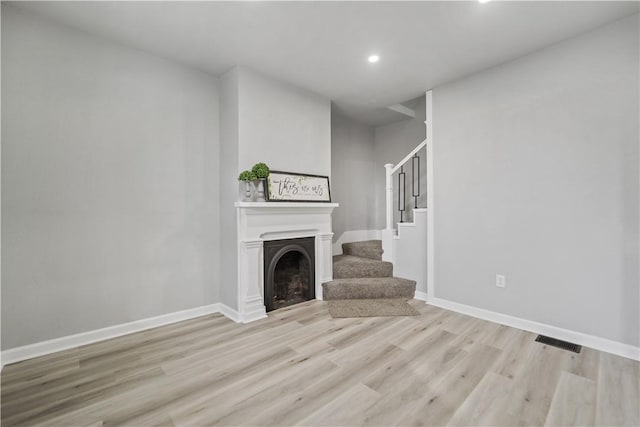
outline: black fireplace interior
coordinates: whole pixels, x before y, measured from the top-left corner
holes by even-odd
[[[315,298],[315,237],[287,239],[264,242],[264,290],[266,311],[271,311]]]

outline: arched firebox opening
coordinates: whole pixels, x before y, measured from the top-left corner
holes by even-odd
[[[287,239],[264,242],[264,286],[265,306],[267,312],[316,298],[315,297],[315,237]]]

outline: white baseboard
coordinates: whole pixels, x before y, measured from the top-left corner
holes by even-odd
[[[333,255],[342,255],[342,243],[346,243],[359,241],[372,240],[381,240],[381,230],[350,230],[342,233],[332,245],[332,251]]]
[[[0,352],[0,371],[5,365],[117,337],[214,313],[220,313],[234,322],[239,323],[243,322],[242,316],[235,310],[221,303],[209,305],[167,314],[91,331],[81,333],[6,350]],[[635,360],[640,360],[640,348],[614,341],[541,323],[438,298],[429,298],[427,294],[420,291],[415,291],[415,299],[425,301],[429,304],[485,320],[576,343],[581,345]]]
[[[67,336],[2,351],[1,356],[2,368],[5,365],[89,344],[161,326],[219,312],[235,322],[239,321],[238,313],[221,303],[217,303],[199,307],[166,314],[149,318]]]
[[[218,312],[224,315],[224,316],[237,323],[242,323],[242,317],[238,311],[222,303],[218,303]]]
[[[267,316],[264,310],[256,310],[253,312],[241,313],[234,309],[222,303],[218,303],[218,312],[224,315],[224,316],[237,323],[248,323],[262,319],[267,317]]]
[[[491,311],[455,302],[438,298],[429,298],[427,303],[436,306],[470,316],[543,335],[549,336],[620,356],[635,360],[640,361],[640,347],[635,347],[627,344],[550,325]],[[423,299],[418,297],[418,292],[416,292],[416,299]]]
[[[428,300],[428,294],[420,291],[415,291],[415,294],[414,299],[423,301],[427,302]]]

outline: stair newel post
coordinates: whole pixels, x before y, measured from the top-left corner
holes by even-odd
[[[385,187],[386,191],[386,229],[390,231],[393,227],[393,191],[392,174],[393,164],[388,163],[384,165],[386,172],[386,183]]]
[[[383,250],[382,259],[385,261],[393,262],[393,238],[394,234],[393,223],[393,186],[392,177],[394,164],[388,163],[384,165],[386,174],[385,191],[386,201],[385,210],[386,218],[385,229],[381,232]]]

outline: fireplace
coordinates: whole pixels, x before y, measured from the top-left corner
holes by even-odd
[[[265,306],[267,312],[284,307],[310,300],[315,298],[315,237],[306,237],[308,238],[284,239],[264,242],[264,286]]]
[[[237,214],[237,280],[224,281],[225,293],[230,296],[236,295],[237,307],[225,306],[225,315],[238,322],[247,323],[266,317],[267,301],[273,302],[274,295],[282,300],[289,299],[289,290],[293,288],[291,297],[303,295],[305,286],[300,272],[305,273],[306,266],[305,262],[309,262],[309,292],[303,296],[310,299],[322,299],[322,283],[332,280],[332,240],[331,213],[338,203],[294,202],[236,202]],[[274,269],[282,257],[282,266],[294,271],[293,284],[287,283],[287,294],[285,299],[284,284],[278,296],[275,292],[269,297],[266,296],[267,289],[264,282],[268,280],[270,259],[265,256],[269,246],[277,240],[290,242],[274,251],[277,259],[273,265]],[[287,245],[299,246],[295,251],[306,255],[303,260],[293,260],[294,254],[284,257]],[[270,306],[270,311],[284,302]],[[303,240],[308,240],[303,244],[299,243]]]

